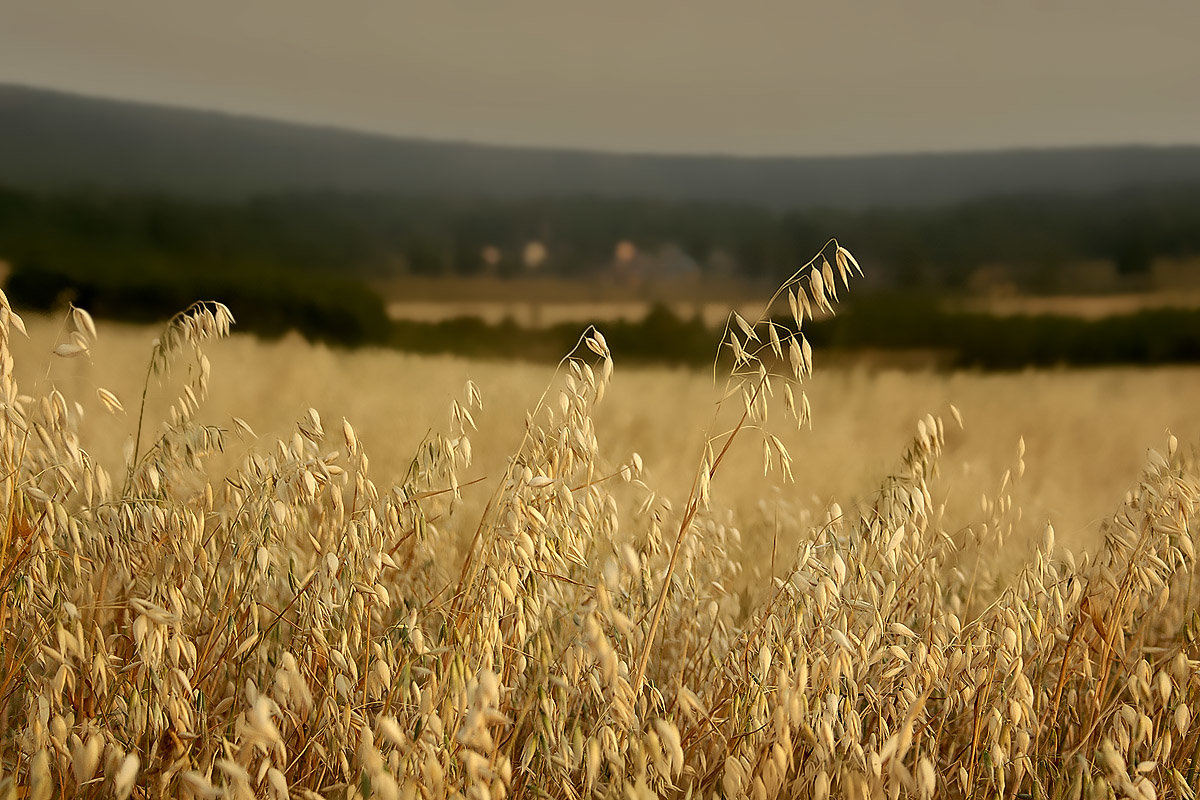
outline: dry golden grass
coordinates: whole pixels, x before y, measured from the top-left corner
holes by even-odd
[[[9,332],[18,320],[0,305],[0,453],[5,524],[0,542],[0,797],[542,797],[1192,797],[1200,735],[1190,720],[1200,689],[1196,644],[1195,519],[1200,473],[1188,442],[1197,439],[1189,402],[1200,380],[1196,370],[982,376],[846,372],[812,378],[808,348],[761,323],[732,320],[727,345],[736,363],[717,400],[710,377],[667,371],[616,372],[601,335],[589,335],[553,378],[538,369],[227,340],[220,306],[196,307],[168,327],[151,365],[172,378],[151,381],[140,438],[139,411],[150,343],[140,329],[96,330],[85,313],[31,325],[29,342]],[[787,288],[817,306],[851,264],[833,245],[819,259]]]
[[[796,456],[794,484],[761,474],[760,454],[749,444],[733,449],[734,465],[715,488],[720,504],[736,511],[749,546],[761,539],[750,523],[762,500],[819,508],[834,500],[844,504],[871,493],[894,466],[918,419],[927,412],[945,414],[952,402],[960,409],[967,426],[948,440],[941,464],[951,486],[949,502],[966,514],[1013,464],[1018,440],[1023,436],[1029,449],[1027,473],[1018,487],[1018,499],[1033,528],[1052,519],[1062,543],[1078,550],[1097,543],[1099,523],[1118,506],[1144,463],[1147,448],[1162,442],[1168,429],[1184,442],[1200,441],[1200,418],[1193,409],[1200,394],[1200,368],[1066,370],[984,374],[821,366],[822,354],[817,352],[817,376],[806,386],[814,417],[813,429],[779,432]],[[476,461],[468,480],[495,472],[520,440],[524,418],[547,382],[550,372],[540,365],[409,355],[387,350],[340,351],[308,344],[296,336],[272,343],[237,335],[207,345],[214,378],[201,416],[206,422],[232,429],[232,417],[241,416],[266,440],[287,436],[295,422],[311,405],[327,418],[349,418],[371,450],[372,472],[381,483],[400,481],[426,431],[443,426],[450,404],[471,378],[487,400],[472,439]],[[651,483],[667,497],[685,494],[700,451],[700,435],[718,395],[711,374],[682,369],[621,367],[618,353],[611,389],[594,415],[599,438],[612,459],[641,454]],[[118,469],[133,426],[129,415],[107,415],[93,388],[108,387],[129,407],[140,396],[150,345],[158,330],[105,322],[89,359],[55,360],[50,354],[63,319],[33,316],[25,319],[29,334],[10,341],[16,378],[25,392],[53,385],[83,405],[90,419],[79,433],[89,450],[106,468]],[[161,420],[171,392],[151,387],[148,417]],[[486,486],[464,489],[464,508],[483,502]],[[222,468],[234,464],[232,456],[215,460]]]

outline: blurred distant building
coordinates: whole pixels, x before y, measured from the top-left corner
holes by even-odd
[[[685,279],[700,276],[700,268],[696,261],[676,243],[665,243],[652,253],[639,250],[631,241],[623,240],[614,247],[614,259],[610,267],[611,274],[619,280],[632,285],[639,285],[648,281]]]
[[[699,267],[695,260],[676,243],[667,243],[660,248],[655,259],[656,274],[652,277],[667,278],[679,278],[696,276],[700,272]]]
[[[527,269],[533,270],[538,268],[543,265],[547,257],[547,249],[543,243],[537,240],[533,240],[526,243],[522,255],[522,262]]]
[[[704,271],[706,275],[719,278],[733,278],[739,273],[739,263],[729,252],[723,249],[718,248],[709,252],[704,262]]]
[[[493,271],[500,263],[502,259],[502,253],[499,248],[493,245],[487,245],[482,248],[480,252],[480,257],[483,264],[489,271]]]
[[[638,255],[638,249],[634,243],[628,240],[620,240],[614,249],[614,259],[616,264],[627,264],[633,261]]]

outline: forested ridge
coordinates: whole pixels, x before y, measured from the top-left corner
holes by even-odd
[[[72,190],[86,186],[106,192],[160,192],[183,197],[241,199],[267,193],[324,190],[374,192],[411,197],[489,197],[497,199],[580,196],[745,203],[778,209],[904,207],[944,204],[1003,194],[1057,191],[1090,195],[1128,187],[1167,186],[1200,179],[1200,147],[1128,146],[852,156],[760,157],[618,153],[421,140],[70,94],[11,85],[0,85],[0,183],[42,190]]]

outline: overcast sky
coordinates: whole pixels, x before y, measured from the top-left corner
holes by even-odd
[[[488,142],[643,151],[809,155],[1123,143],[1200,143],[1200,1],[1028,0],[834,0],[803,2],[604,0],[442,0],[426,3],[338,0],[0,0],[0,81],[404,135]]]

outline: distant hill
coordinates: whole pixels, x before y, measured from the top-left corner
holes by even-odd
[[[83,187],[124,192],[154,191],[183,197],[230,198],[295,191],[373,192],[411,196],[486,196],[500,198],[581,195],[750,203],[777,208],[907,206],[941,204],[988,196],[1049,192],[1088,194],[1126,188],[1200,181],[1200,147],[1118,147],[823,158],[759,158],[641,155],[494,146],[397,138],[215,113],[92,98],[0,84],[0,184],[19,188],[63,190]]]

